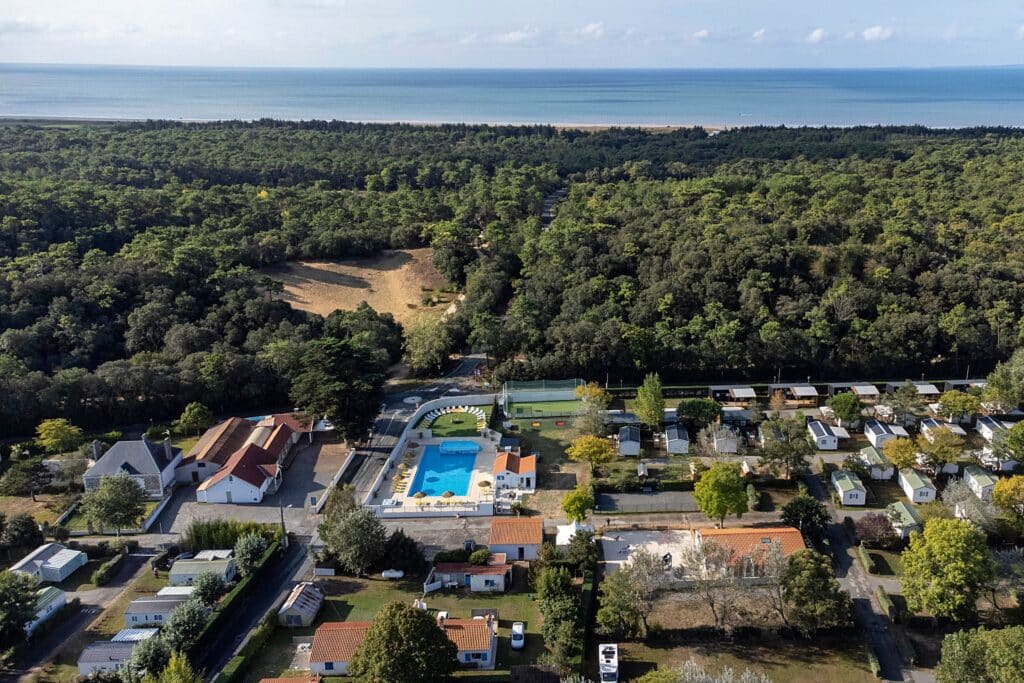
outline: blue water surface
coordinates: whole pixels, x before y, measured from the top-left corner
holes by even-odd
[[[0,64],[0,116],[136,119],[158,118],[196,120],[276,118],[372,121],[590,124],[810,125],[919,124],[930,126],[1024,125],[1024,67],[900,69],[668,69],[662,70],[310,69],[142,67]]]
[[[465,496],[468,492],[477,454],[481,448],[476,444],[468,441],[446,441],[439,445],[426,445],[409,491],[410,496],[422,491],[426,496],[440,496],[446,491],[450,491],[456,496]]]

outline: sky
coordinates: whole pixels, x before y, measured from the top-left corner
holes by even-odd
[[[814,0],[471,0],[2,0],[0,15],[0,62],[286,67],[665,68],[722,67],[909,67],[1024,64],[1024,1],[994,0]]]

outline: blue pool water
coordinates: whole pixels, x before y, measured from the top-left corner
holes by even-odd
[[[475,443],[467,441],[447,441],[439,445],[426,445],[409,491],[409,496],[421,491],[427,496],[440,496],[446,491],[450,491],[457,496],[464,496],[468,493],[471,477],[480,447]]]

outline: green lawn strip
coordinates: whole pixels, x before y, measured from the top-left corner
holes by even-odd
[[[513,402],[509,407],[509,416],[513,419],[525,419],[533,417],[571,417],[577,411],[580,402],[575,400],[565,400],[561,401],[521,402]]]
[[[902,575],[902,566],[900,553],[874,549],[867,551],[870,558],[875,569],[874,573],[880,575],[893,576],[898,577]]]
[[[88,520],[79,506],[71,516],[65,520],[64,525],[68,527],[71,531],[86,531],[88,528]],[[143,515],[143,519],[149,516],[161,501],[146,501],[145,508]],[[113,532],[107,535],[114,535]]]

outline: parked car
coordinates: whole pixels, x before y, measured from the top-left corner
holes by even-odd
[[[516,622],[512,624],[511,637],[511,643],[510,641],[511,648],[516,650],[523,649],[525,645],[525,626],[524,622]]]
[[[382,572],[382,577],[389,580],[396,579],[400,579],[404,577],[404,571],[396,569],[387,569]]]

